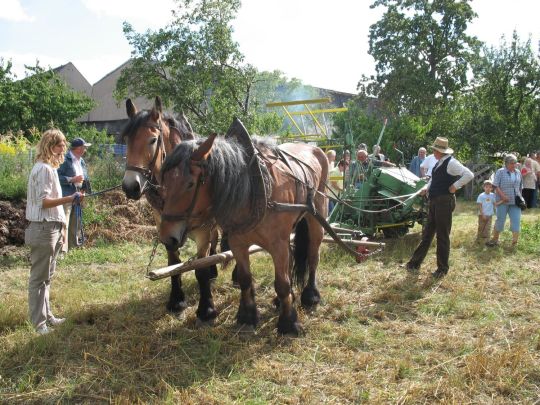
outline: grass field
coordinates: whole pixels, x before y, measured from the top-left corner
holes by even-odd
[[[199,298],[193,274],[184,275],[184,287],[191,305],[179,319],[165,312],[169,281],[150,282],[144,276],[151,248],[150,241],[139,244],[101,245],[72,252],[59,263],[58,274],[52,285],[51,300],[55,313],[69,320],[47,336],[37,336],[27,322],[26,290],[29,266],[24,255],[0,258],[0,403],[111,403],[252,404],[441,403],[538,404],[540,400],[540,210],[525,211],[522,238],[516,251],[509,250],[510,233],[503,233],[503,246],[494,250],[475,244],[476,218],[473,205],[460,202],[454,217],[450,274],[440,282],[433,282],[428,274],[435,269],[435,256],[432,249],[418,277],[407,275],[398,265],[407,259],[418,241],[418,232],[387,244],[386,251],[359,265],[333,246],[323,246],[319,278],[322,303],[314,313],[299,312],[306,334],[299,338],[278,337],[275,330],[277,315],[271,303],[274,293],[271,260],[261,253],[253,260],[261,322],[254,335],[239,334],[234,324],[240,292],[230,284],[230,269],[221,272],[214,289],[219,316],[214,328],[195,328],[195,307]],[[161,246],[153,268],[167,264]]]

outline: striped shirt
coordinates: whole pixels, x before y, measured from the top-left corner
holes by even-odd
[[[523,187],[522,178],[521,173],[516,168],[512,173],[505,167],[502,168],[497,170],[494,177],[493,186],[500,188],[502,192],[506,195],[509,201],[504,204],[512,205],[515,204],[515,195],[521,195],[521,191]],[[501,197],[497,194],[497,201],[501,201]]]
[[[26,214],[27,221],[41,222],[43,221],[54,222],[52,221],[66,223],[65,213],[62,205],[50,208],[43,208],[43,200],[46,198],[62,198],[62,193],[58,176],[56,170],[50,165],[38,160],[33,167],[28,180]]]

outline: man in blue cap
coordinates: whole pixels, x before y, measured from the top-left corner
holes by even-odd
[[[57,169],[63,196],[71,195],[77,191],[82,191],[87,193],[91,193],[91,189],[86,162],[82,157],[85,153],[87,147],[92,146],[81,138],[76,138],[71,141],[71,146],[65,157],[65,159],[61,166]],[[72,203],[64,204],[64,209],[67,220],[67,228],[64,237],[64,243],[61,251],[65,253],[70,249],[76,246],[80,245],[79,236],[81,229],[79,229],[81,224],[77,224],[77,219],[74,212]]]

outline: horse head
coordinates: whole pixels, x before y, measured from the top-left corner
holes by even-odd
[[[127,145],[126,169],[122,183],[122,187],[127,197],[136,200],[140,198],[147,187],[159,178],[158,174],[165,157],[173,148],[183,140],[194,138],[193,131],[184,115],[179,121],[163,113],[161,98],[158,95],[155,99],[154,105],[151,110],[143,110],[139,111],[131,99],[126,99],[126,110],[129,120],[123,131],[122,136]]]
[[[168,250],[175,250],[184,245],[188,232],[208,221],[211,207],[211,195],[210,191],[211,179],[208,172],[208,158],[217,134],[213,134],[199,145],[194,147],[194,143],[183,143],[168,156],[162,168],[161,180],[164,203],[161,219],[160,232],[160,240]]]

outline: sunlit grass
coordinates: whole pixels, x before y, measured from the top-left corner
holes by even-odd
[[[214,286],[215,302],[220,314],[213,328],[196,329],[195,320],[198,290],[193,273],[182,276],[189,307],[179,319],[164,311],[170,285],[167,280],[152,282],[144,277],[153,242],[111,244],[104,241],[72,252],[58,264],[58,274],[51,289],[52,309],[69,320],[50,335],[37,337],[27,322],[26,284],[29,270],[24,256],[1,269],[0,290],[0,403],[72,402],[95,403],[246,403],[253,404],[278,403],[535,403],[540,397],[540,275],[538,268],[538,227],[540,212],[525,212],[522,238],[516,251],[509,250],[509,232],[502,234],[503,246],[494,250],[475,243],[476,221],[473,204],[460,203],[454,219],[449,275],[440,282],[433,282],[429,276],[436,263],[433,247],[418,275],[408,275],[397,265],[407,260],[418,241],[418,234],[388,242],[385,252],[359,265],[332,245],[322,247],[319,280],[322,302],[315,312],[298,311],[307,334],[295,340],[276,335],[277,314],[273,307],[273,266],[270,257],[258,253],[252,260],[261,322],[254,335],[239,334],[234,326],[240,292],[230,284],[230,268],[221,272]],[[166,266],[164,249],[160,247],[152,267]],[[191,243],[183,259],[194,254]]]

